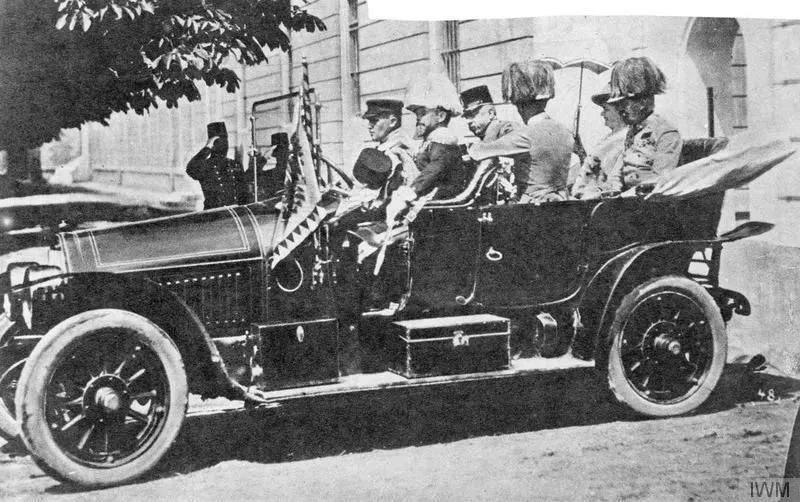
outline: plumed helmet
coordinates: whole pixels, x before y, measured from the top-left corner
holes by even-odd
[[[552,99],[555,95],[555,85],[553,68],[549,63],[538,60],[532,60],[521,62],[513,62],[506,66],[502,73],[501,86],[503,99],[515,104],[539,100]]]
[[[664,93],[666,86],[666,78],[664,74],[649,57],[632,57],[615,63],[612,69],[610,79],[610,96],[607,102],[612,103],[628,98],[643,96],[651,96]]]
[[[426,108],[431,109],[440,108],[449,112],[453,117],[462,114],[462,107],[459,96],[454,85],[443,73],[432,72],[425,75],[412,77],[407,86],[404,100],[406,108],[414,112],[419,108]]]

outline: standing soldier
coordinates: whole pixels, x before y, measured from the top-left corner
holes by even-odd
[[[228,145],[228,137],[225,122],[214,122],[207,125],[208,142],[187,164],[186,173],[192,178],[200,182],[204,198],[204,209],[210,209],[230,205],[242,204],[247,202],[247,185],[243,168],[241,164],[227,157]]]
[[[464,109],[463,116],[471,132],[483,142],[492,142],[505,135],[522,127],[520,123],[498,119],[495,107],[488,86],[482,85],[467,90],[461,93],[461,98]],[[512,156],[513,164],[511,172],[513,180],[525,178],[530,168],[530,161],[527,153]],[[513,200],[518,200],[522,190],[515,189],[507,179],[503,177],[503,183],[508,185]]]
[[[609,180],[612,189],[624,191],[637,186],[641,188],[652,187],[660,176],[674,169],[678,164],[682,147],[682,139],[676,127],[654,113],[655,95],[663,93],[666,87],[666,79],[662,71],[648,57],[633,57],[613,64],[610,80],[610,95],[608,102],[616,107],[622,119],[629,128],[625,140],[622,161]]]
[[[486,141],[473,145],[469,150],[470,157],[478,161],[493,157],[514,155],[527,152],[530,156],[530,168],[525,172],[519,172],[515,179],[519,192],[519,203],[534,203],[563,200],[567,198],[566,188],[574,141],[571,133],[566,127],[550,118],[545,109],[547,102],[555,96],[553,68],[547,63],[535,60],[509,64],[502,73],[502,86],[503,98],[514,104],[526,125],[490,142]]]

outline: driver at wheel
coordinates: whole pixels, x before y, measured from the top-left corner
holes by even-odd
[[[353,167],[353,175],[358,183],[350,195],[347,202],[340,207],[338,214],[344,214],[357,207],[368,209],[377,209],[383,206],[398,187],[411,184],[419,173],[413,159],[415,152],[410,139],[401,131],[403,102],[392,99],[373,99],[366,102],[367,109],[362,116],[367,122],[371,139],[378,144],[374,147],[363,149]]]

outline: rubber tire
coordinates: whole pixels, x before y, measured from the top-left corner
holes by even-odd
[[[100,488],[122,484],[138,478],[154,467],[168,450],[180,431],[186,412],[188,401],[188,387],[185,369],[178,349],[165,332],[149,320],[132,312],[113,309],[102,309],[84,312],[63,321],[51,329],[35,348],[23,370],[16,395],[17,415],[20,419],[21,436],[25,445],[38,465],[48,474],[60,480],[92,488]],[[74,344],[86,335],[106,328],[121,328],[133,331],[141,342],[158,355],[167,377],[170,395],[169,408],[163,428],[145,453],[125,464],[112,468],[98,469],[87,466],[70,459],[53,439],[46,420],[42,390],[58,367],[61,358],[67,355]]]
[[[606,374],[609,388],[618,402],[628,407],[638,414],[651,417],[670,417],[689,413],[703,404],[715,388],[723,371],[727,356],[727,336],[724,322],[718,306],[706,289],[693,280],[679,276],[663,276],[644,283],[625,296],[616,311],[613,323],[610,331],[607,369]],[[662,291],[678,291],[694,300],[703,310],[712,335],[713,343],[712,361],[707,374],[693,394],[684,400],[670,404],[661,404],[645,399],[628,383],[621,360],[619,348],[621,331],[627,318],[642,299]]]
[[[0,437],[8,441],[19,441],[20,428],[15,416],[16,408],[8,409],[2,401],[0,401]],[[15,322],[10,320],[4,313],[0,317],[0,342],[4,343],[12,330],[15,331],[19,329]],[[12,366],[25,357],[15,358],[8,360],[0,359],[0,375],[3,375]]]

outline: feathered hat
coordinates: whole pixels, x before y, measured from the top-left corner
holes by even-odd
[[[555,95],[555,88],[553,67],[548,63],[537,59],[523,62],[514,62],[505,67],[502,73],[501,84],[503,99],[515,104],[539,100],[552,99]]]
[[[414,112],[419,108],[435,109],[440,108],[449,112],[453,117],[462,114],[462,107],[459,96],[454,85],[443,73],[432,72],[425,75],[412,77],[407,86],[404,100],[406,108]]]
[[[610,96],[607,102],[612,103],[628,98],[642,96],[651,96],[664,93],[666,86],[666,78],[664,74],[650,58],[644,57],[633,57],[614,63],[610,78]]]

